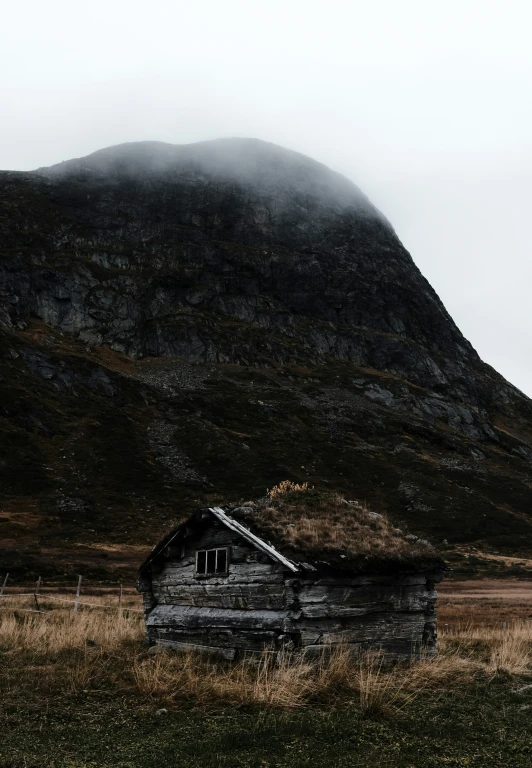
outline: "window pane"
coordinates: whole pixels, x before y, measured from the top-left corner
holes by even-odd
[[[197,573],[202,574],[206,573],[206,557],[207,553],[204,551],[197,551],[197,560],[196,567]]]
[[[216,571],[220,573],[226,572],[227,568],[227,549],[217,549],[217,560]]]
[[[207,573],[216,573],[216,550],[211,550],[207,552]]]

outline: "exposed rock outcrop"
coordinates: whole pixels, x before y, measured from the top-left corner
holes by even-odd
[[[0,178],[7,214],[2,221],[3,249],[12,256],[3,262],[2,286],[9,299],[8,322],[19,328],[32,314],[92,344],[104,344],[132,356],[165,355],[200,362],[256,363],[262,354],[284,363],[304,357],[319,361],[331,356],[394,372],[422,385],[466,394],[480,385],[470,379],[480,362],[388,224],[352,183],[310,159],[262,142],[247,140],[230,140],[178,147],[154,143],[124,145],[32,174],[5,174]],[[237,334],[220,326],[220,321],[237,324]]]

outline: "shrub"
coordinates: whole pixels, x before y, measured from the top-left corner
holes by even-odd
[[[306,482],[300,485],[289,480],[284,480],[272,488],[267,490],[267,495],[270,499],[274,499],[294,493],[299,493],[306,492],[313,489]]]

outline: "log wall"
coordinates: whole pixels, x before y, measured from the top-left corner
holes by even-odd
[[[361,650],[371,647],[380,648],[388,658],[404,659],[424,653],[433,654],[437,651],[435,612],[436,593],[432,584],[424,574],[414,576],[376,577],[371,578],[302,580],[292,586],[297,592],[300,615],[297,623],[300,633],[300,645],[310,653],[322,652],[324,647],[341,643],[353,645]]]
[[[180,557],[171,557],[158,573],[153,574],[150,593],[156,606],[147,616],[147,628],[149,641],[168,646],[218,652],[226,658],[234,658],[239,652],[260,651],[265,648],[278,648],[292,639],[287,633],[287,609],[285,580],[287,569],[256,549],[217,521],[213,521],[202,535],[189,540]],[[230,562],[228,575],[198,577],[195,572],[196,550],[230,546]]]
[[[436,652],[435,593],[434,583],[423,574],[404,576],[361,576],[354,578],[321,578],[295,574],[257,549],[215,520],[202,535],[188,541],[183,551],[169,550],[167,560],[139,585],[144,597],[149,642],[173,647],[219,653],[227,658],[234,658],[241,653],[269,648],[303,649],[309,654],[317,654],[341,642],[361,650],[370,647],[381,648],[388,658],[400,659],[418,655],[422,648],[429,654]],[[230,565],[228,575],[198,576],[195,572],[196,549],[230,546]]]

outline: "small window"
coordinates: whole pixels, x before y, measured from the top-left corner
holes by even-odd
[[[197,551],[196,567],[196,571],[203,574],[206,573],[206,561],[207,551]]]
[[[217,556],[216,563],[216,572],[227,572],[227,549],[223,549],[216,549]]]
[[[216,549],[197,551],[196,556],[196,575],[223,574],[227,574],[228,570],[229,558],[228,548],[218,548]]]

